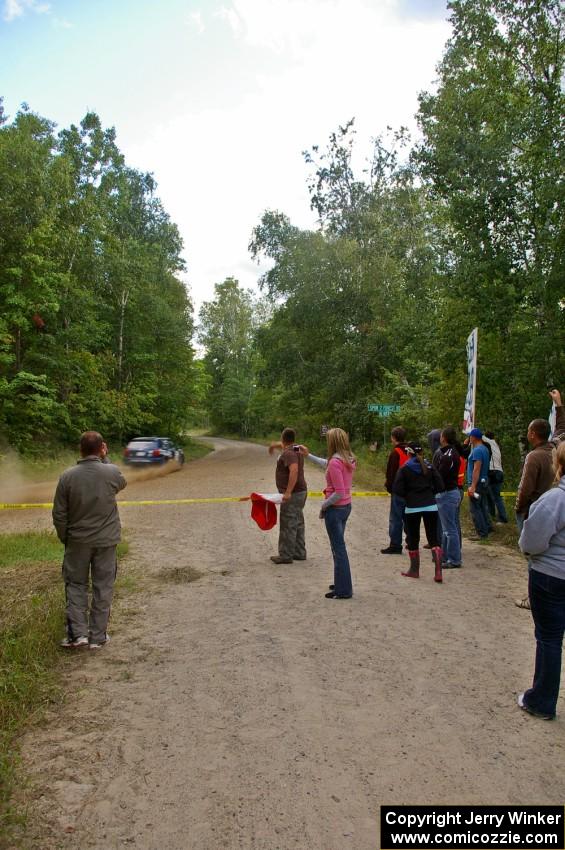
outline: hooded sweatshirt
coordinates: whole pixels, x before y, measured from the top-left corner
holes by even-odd
[[[406,500],[406,513],[425,511],[437,511],[437,506],[434,493],[444,491],[443,482],[438,472],[429,463],[425,462],[428,472],[424,476],[419,458],[413,457],[398,470],[393,487],[393,493]]]
[[[563,476],[557,486],[545,492],[531,505],[528,517],[525,521],[519,542],[520,549],[528,556],[530,568],[565,581],[565,476]]]

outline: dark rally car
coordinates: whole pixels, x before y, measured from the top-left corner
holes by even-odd
[[[124,462],[128,464],[164,464],[170,460],[174,460],[181,465],[184,463],[184,454],[181,448],[177,447],[171,439],[162,437],[139,437],[130,441],[124,451]]]

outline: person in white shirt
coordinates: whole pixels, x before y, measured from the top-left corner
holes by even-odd
[[[487,493],[487,504],[490,515],[493,521],[498,516],[497,524],[506,524],[508,521],[505,504],[501,495],[501,491],[504,478],[500,448],[495,439],[494,433],[490,431],[483,434],[483,441],[489,449],[491,454],[488,477],[489,487]]]

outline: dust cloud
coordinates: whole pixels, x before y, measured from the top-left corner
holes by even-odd
[[[52,502],[57,483],[58,477],[48,480],[37,482],[30,482],[25,473],[25,465],[15,452],[10,451],[4,455],[0,463],[0,503],[13,504],[35,504]],[[177,471],[182,467],[174,460],[170,460],[166,464],[140,468],[133,468],[119,462],[115,463],[121,470],[129,484],[133,484],[165,476]],[[62,465],[59,474],[63,472],[66,466]],[[124,491],[120,497],[128,498]]]

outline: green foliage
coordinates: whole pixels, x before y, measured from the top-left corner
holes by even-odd
[[[228,277],[224,282],[215,285],[215,300],[203,304],[200,313],[199,339],[206,349],[204,365],[208,377],[207,388],[207,405],[212,425],[217,429],[245,436],[256,431],[262,424],[255,400],[259,361],[254,348],[255,331],[264,311],[249,292],[241,289],[237,280]]]
[[[563,73],[565,69],[564,7],[553,0],[535,3],[500,0],[470,0],[451,3],[454,33],[441,64],[438,93],[421,97],[419,119],[425,138],[416,154],[422,173],[442,211],[444,276],[446,284],[442,292],[444,322],[456,330],[446,339],[438,355],[443,368],[454,359],[472,325],[479,326],[479,418],[517,440],[528,420],[545,412],[544,391],[547,383],[562,384],[565,377],[561,354],[565,341],[564,288],[565,234],[563,220],[565,149]]]
[[[12,122],[0,125],[0,427],[11,444],[25,451],[39,438],[72,441],[84,430],[93,427],[118,440],[146,430],[179,433],[188,421],[196,377],[191,344],[193,326],[191,301],[177,275],[183,268],[181,238],[156,197],[153,177],[127,167],[115,143],[114,129],[104,130],[97,115],[89,112],[78,127],[73,125],[54,136],[54,124],[23,108]]]
[[[255,374],[245,373],[248,385],[255,379],[259,430],[270,431],[294,423],[304,436],[317,434],[322,423],[340,425],[362,440],[381,439],[384,423],[366,409],[369,402],[396,402],[401,409],[386,425],[403,423],[419,438],[432,428],[461,421],[466,385],[465,341],[473,327],[479,327],[477,422],[499,434],[508,468],[516,470],[527,421],[548,412],[547,385],[565,385],[562,354],[565,344],[565,232],[563,214],[565,186],[565,95],[562,83],[565,71],[565,10],[559,0],[454,0],[449,4],[453,33],[439,67],[437,91],[421,95],[418,116],[423,138],[411,151],[405,130],[374,140],[373,154],[361,176],[352,167],[356,131],[351,120],[330,136],[327,148],[305,152],[312,207],[320,217],[317,231],[299,230],[282,212],[267,210],[251,236],[251,256],[271,263],[260,283],[272,310],[253,335],[252,349],[257,356]]]

